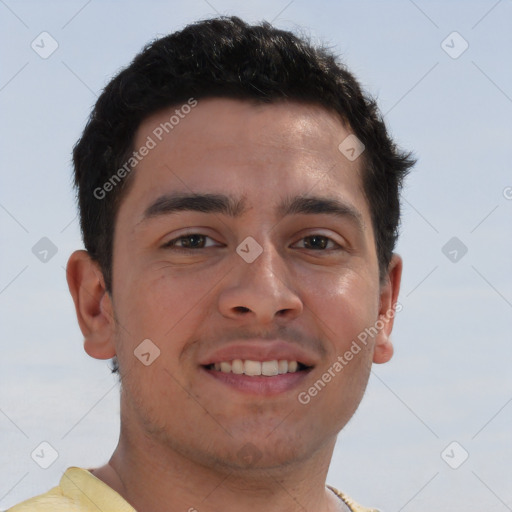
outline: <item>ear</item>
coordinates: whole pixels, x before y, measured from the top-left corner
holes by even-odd
[[[393,254],[388,269],[388,275],[385,283],[381,286],[380,297],[379,315],[378,322],[380,327],[375,342],[373,358],[373,363],[385,363],[389,361],[393,354],[393,346],[390,337],[394,322],[395,313],[401,310],[401,305],[397,305],[403,265],[402,258],[397,254]]]
[[[91,357],[99,359],[109,359],[116,355],[114,340],[114,323],[112,303],[111,297],[106,290],[103,275],[97,263],[92,259],[87,251],[80,250],[74,252],[69,259],[66,271],[68,286],[74,302],[79,325],[84,337],[84,349]]]

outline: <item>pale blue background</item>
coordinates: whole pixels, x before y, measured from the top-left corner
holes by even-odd
[[[145,43],[199,18],[231,13],[254,22],[266,19],[283,28],[299,31],[332,45],[371,93],[377,96],[390,129],[400,144],[415,151],[419,161],[404,190],[403,229],[398,249],[405,261],[402,294],[403,311],[398,315],[394,337],[396,352],[391,363],[375,368],[365,398],[357,414],[339,438],[328,480],[366,505],[378,506],[384,511],[512,511],[512,378],[510,373],[512,312],[512,202],[503,194],[512,184],[512,1],[321,1],[241,2],[222,0],[179,2],[62,1],[32,2],[0,0],[0,106],[1,110],[0,193],[1,252],[0,269],[1,346],[0,373],[0,509],[54,486],[67,465],[93,466],[105,463],[116,445],[118,430],[118,389],[105,364],[85,355],[63,271],[70,253],[81,245],[71,182],[70,152],[99,93],[114,73],[127,64]],[[470,452],[467,461],[455,471],[442,460],[441,451],[454,440]],[[29,455],[44,440],[60,453],[55,463],[46,471],[37,466]],[[60,44],[56,52],[44,61],[29,46],[42,31],[48,31]],[[440,44],[454,30],[468,41],[470,48],[457,59],[450,58]],[[58,253],[47,263],[40,262],[30,250],[45,235],[58,247]],[[466,256],[453,264],[440,250],[455,235],[469,248]]]

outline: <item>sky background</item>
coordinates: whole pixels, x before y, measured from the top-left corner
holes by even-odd
[[[116,446],[119,426],[119,396],[116,378],[109,374],[107,363],[86,356],[65,278],[65,267],[72,250],[82,248],[72,187],[71,149],[80,135],[95,100],[107,82],[151,40],[184,27],[189,22],[219,14],[235,14],[252,23],[264,20],[330,45],[377,100],[392,135],[403,148],[412,149],[419,161],[404,187],[402,234],[397,249],[405,261],[400,301],[404,309],[397,315],[394,332],[395,356],[389,364],[374,367],[365,398],[353,419],[340,434],[327,481],[367,506],[379,507],[383,512],[447,510],[453,511],[512,510],[512,340],[512,127],[512,0],[446,1],[265,1],[244,3],[224,0],[162,1],[28,1],[0,0],[0,217],[1,235],[0,268],[0,510],[56,485],[67,466],[95,467],[106,462]],[[30,455],[44,442],[49,443],[59,456],[48,469],[42,469]],[[46,261],[41,261],[40,247],[51,248]]]

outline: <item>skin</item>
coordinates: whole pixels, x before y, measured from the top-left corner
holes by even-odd
[[[200,511],[342,511],[341,502],[324,486],[337,434],[347,424],[363,397],[372,363],[387,363],[393,352],[390,336],[394,320],[388,316],[398,297],[403,260],[395,253],[384,281],[380,282],[370,211],[362,189],[360,157],[351,163],[337,148],[351,132],[336,115],[318,106],[290,102],[267,105],[218,98],[202,100],[137,166],[117,216],[114,239],[112,296],[106,292],[102,272],[85,251],[75,251],[68,262],[68,281],[88,354],[100,360],[118,356],[121,376],[121,431],[119,443],[108,465],[91,471],[123,496],[137,511],[183,511],[194,507]],[[199,361],[232,340],[278,336],[307,350],[316,363],[297,388],[271,396],[243,393],[200,372]],[[246,198],[247,211],[237,219],[221,213],[183,212],[144,219],[144,212],[161,194],[174,192],[219,193]],[[276,216],[275,208],[285,197],[310,194],[338,198],[360,213],[361,228],[349,218],[325,214]],[[296,395],[312,386],[350,347],[359,334],[381,318],[384,327],[306,406],[298,402]],[[169,119],[176,107],[152,115],[139,126],[134,147],[142,146],[155,127]],[[199,240],[199,248],[182,254],[163,244],[186,234],[198,233],[211,237]],[[160,356],[147,367],[134,356],[134,349],[148,337],[160,350]],[[264,249],[256,260],[247,264],[234,249],[249,235]],[[323,249],[306,237],[316,234],[332,239]],[[258,457],[245,461],[238,452],[249,444]]]

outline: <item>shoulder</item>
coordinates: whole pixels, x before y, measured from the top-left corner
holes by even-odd
[[[344,493],[329,485],[327,487],[337,495],[348,507],[351,512],[379,512],[379,510],[374,508],[366,508],[360,505]]]
[[[46,493],[33,497],[14,506],[5,512],[60,512],[58,511],[74,512],[79,510],[70,499],[63,495],[60,487],[54,487]]]
[[[87,470],[76,467],[71,467],[66,470],[61,479],[59,485],[53,488],[44,494],[39,495],[22,502],[7,510],[6,512],[97,512],[101,510],[116,510],[116,512],[136,512],[133,508],[117,493]]]

